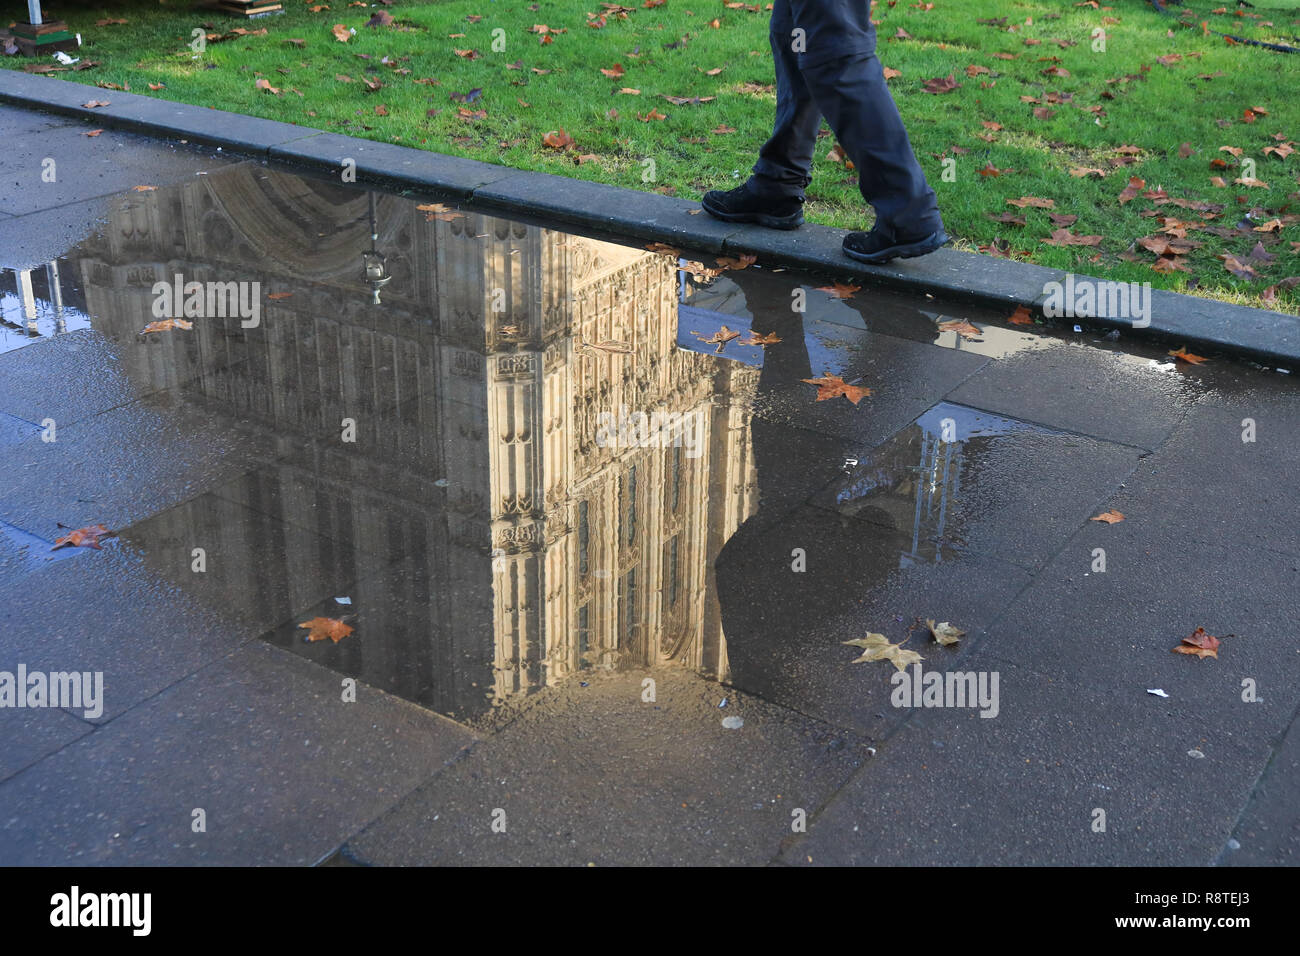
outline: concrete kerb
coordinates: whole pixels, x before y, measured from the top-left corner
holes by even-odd
[[[845,231],[809,224],[791,233],[719,222],[696,212],[696,202],[545,173],[523,171],[413,148],[354,138],[305,127],[116,91],[97,96],[95,88],[11,70],[0,70],[0,102],[79,118],[90,123],[175,138],[317,171],[339,172],[346,157],[355,161],[358,183],[412,188],[470,203],[475,207],[572,227],[714,253],[758,255],[760,263],[797,268],[832,277],[999,308],[1025,307],[1042,316],[1049,283],[1065,283],[1066,272],[947,248],[922,258],[871,266],[846,258],[839,249]],[[1292,368],[1300,363],[1300,317],[1167,291],[1152,291],[1150,326],[1138,327],[1130,320],[1091,315],[1066,319],[1093,329],[1117,328],[1128,334]],[[89,108],[84,102],[106,98],[110,106]]]

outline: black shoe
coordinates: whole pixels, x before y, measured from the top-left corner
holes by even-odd
[[[706,193],[701,202],[702,208],[716,218],[730,222],[753,222],[770,228],[783,229],[793,229],[803,224],[802,200],[792,197],[766,197],[753,192],[748,181],[741,186],[728,191],[717,190]]]
[[[882,264],[897,258],[911,258],[925,255],[938,249],[950,240],[944,229],[940,227],[927,235],[913,239],[888,238],[876,231],[851,233],[844,239],[842,248],[845,254],[854,259],[871,264]]]

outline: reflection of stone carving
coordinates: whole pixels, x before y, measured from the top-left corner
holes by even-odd
[[[676,347],[676,265],[666,257],[474,213],[449,221],[429,220],[405,199],[378,197],[379,241],[393,277],[381,307],[372,306],[360,275],[359,252],[369,246],[367,194],[252,166],[239,166],[191,184],[132,197],[100,239],[82,245],[83,283],[97,328],[134,343],[155,277],[256,280],[294,294],[267,306],[257,332],[217,323],[197,324],[193,334],[124,353],[130,374],[262,432],[280,450],[247,493],[256,505],[372,553],[413,554],[410,565],[425,575],[400,602],[425,611],[425,630],[395,626],[366,647],[357,674],[385,685],[386,674],[410,666],[438,709],[472,710],[483,698],[451,651],[491,663],[498,696],[566,677],[587,665],[652,662],[670,654],[696,665],[726,669],[720,623],[706,605],[705,577],[715,552],[754,506],[753,471],[743,402],[729,402],[753,386],[756,370]],[[656,408],[701,417],[699,458],[659,447],[601,448],[594,441],[600,414],[621,408],[650,413]],[[363,423],[364,441],[340,447],[337,423],[346,416]],[[260,583],[246,580],[227,597],[232,607],[258,598]],[[579,346],[605,342],[625,343],[626,355]],[[493,290],[502,290],[505,312],[492,312]],[[620,490],[635,468],[635,491]],[[490,644],[466,651],[482,632]],[[279,576],[292,577],[290,557]]]

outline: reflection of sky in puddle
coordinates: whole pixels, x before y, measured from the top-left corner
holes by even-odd
[[[40,268],[16,270],[0,269],[0,354],[53,335],[90,327],[90,320],[79,307],[65,302],[62,294],[72,285],[59,272],[58,262],[51,262]]]

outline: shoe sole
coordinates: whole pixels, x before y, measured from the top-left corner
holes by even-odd
[[[803,214],[799,212],[787,217],[780,217],[759,213],[730,213],[719,210],[702,201],[700,206],[712,216],[721,220],[731,222],[752,222],[770,228],[785,230],[797,228],[804,223]]]
[[[944,231],[913,243],[909,243],[890,247],[873,254],[856,253],[847,248],[843,248],[844,254],[858,261],[870,264],[883,264],[898,258],[911,258],[923,256],[936,251],[950,241],[950,238]]]

